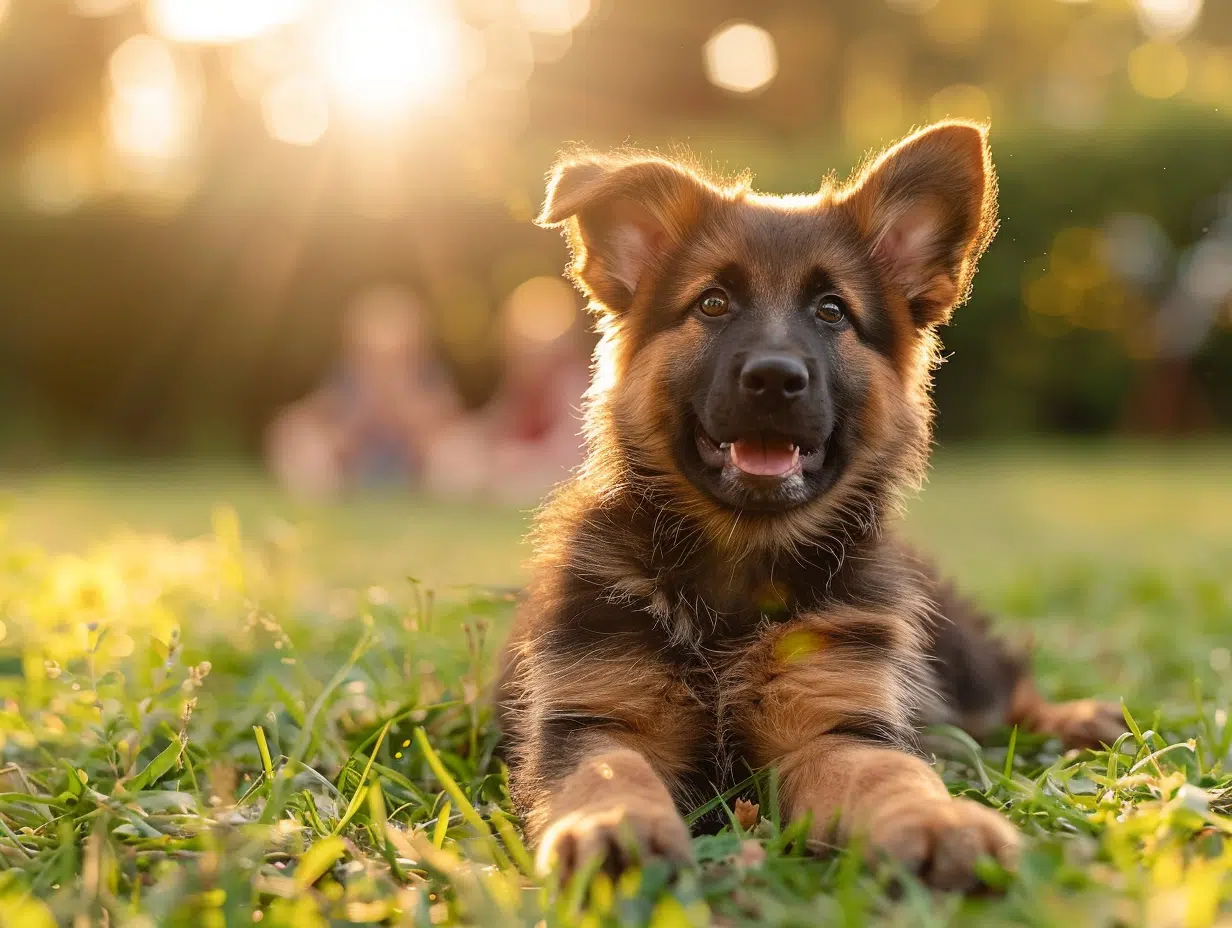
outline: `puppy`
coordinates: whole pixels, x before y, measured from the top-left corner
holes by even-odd
[[[938,329],[967,295],[977,263],[996,226],[996,184],[984,127],[948,121],[917,132],[870,161],[851,181],[802,196],[774,197],[714,181],[680,163],[645,154],[570,154],[554,166],[539,223],[565,232],[572,252],[570,274],[597,316],[600,336],[586,414],[587,462],[550,500],[536,520],[534,577],[505,653],[500,701],[511,752],[511,790],[542,866],[568,873],[595,858],[617,870],[633,856],[689,860],[692,842],[681,815],[760,768],[777,766],[784,816],[811,815],[812,838],[841,841],[856,835],[940,888],[972,888],[981,854],[1013,864],[1019,835],[1001,815],[979,804],[953,798],[915,746],[919,725],[946,720],[978,734],[999,723],[1016,723],[1081,745],[1113,740],[1121,728],[1118,709],[1096,702],[1049,704],[1036,695],[1020,658],[986,634],[986,621],[892,534],[899,498],[921,481],[930,444],[930,374],[938,355]]]

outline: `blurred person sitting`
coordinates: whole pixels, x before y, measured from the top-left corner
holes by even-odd
[[[433,490],[448,495],[482,496],[516,504],[536,503],[583,460],[580,407],[590,379],[587,350],[577,322],[578,315],[572,292],[560,278],[541,277],[529,280],[512,293],[502,310],[504,366],[497,392],[478,413],[448,430],[434,446],[426,479]]]
[[[356,486],[419,480],[432,439],[458,416],[461,405],[443,367],[431,349],[419,305],[407,292],[392,286],[378,286],[360,293],[347,308],[343,321],[341,357],[333,374],[318,390],[285,408],[271,423],[266,434],[266,453],[271,471],[288,490],[301,495],[328,496]]]

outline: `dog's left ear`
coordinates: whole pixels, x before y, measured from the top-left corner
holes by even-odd
[[[990,157],[986,127],[962,122],[942,122],[915,133],[881,154],[862,172],[843,197],[888,282],[906,296],[917,326],[928,326],[947,321],[954,307],[966,299],[977,262],[996,229],[996,180]]]

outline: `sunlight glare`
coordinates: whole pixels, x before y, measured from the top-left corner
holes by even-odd
[[[306,0],[148,0],[147,19],[152,30],[166,38],[187,43],[226,44],[255,37],[275,27],[294,22],[302,16],[306,8]]]
[[[461,87],[476,65],[476,42],[470,41],[469,30],[446,5],[423,0],[348,0],[337,5],[323,23],[319,36],[319,50],[322,70],[334,94],[349,111],[367,121],[382,122],[395,121],[416,105]]]

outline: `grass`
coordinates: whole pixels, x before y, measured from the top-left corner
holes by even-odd
[[[1018,875],[987,874],[1004,891],[973,900],[929,893],[909,881],[892,892],[892,873],[872,871],[854,853],[813,854],[795,826],[771,814],[774,776],[763,772],[745,791],[765,813],[759,824],[696,839],[700,867],[675,879],[653,865],[610,883],[604,876],[556,890],[533,880],[508,799],[486,692],[520,570],[525,513],[380,496],[326,506],[296,506],[242,468],[213,465],[81,469],[0,479],[9,503],[0,564],[0,925],[648,924],[660,928],[706,924],[1232,925],[1232,731],[1226,715],[1232,687],[1232,446],[1159,449],[1125,446],[943,454],[906,528],[1001,617],[1007,635],[1034,635],[1043,685],[1051,694],[1124,697],[1133,729],[1112,751],[1072,754],[1023,733],[1003,732],[981,749],[957,732],[936,732],[939,767],[953,791],[1003,809],[1029,837]]]

